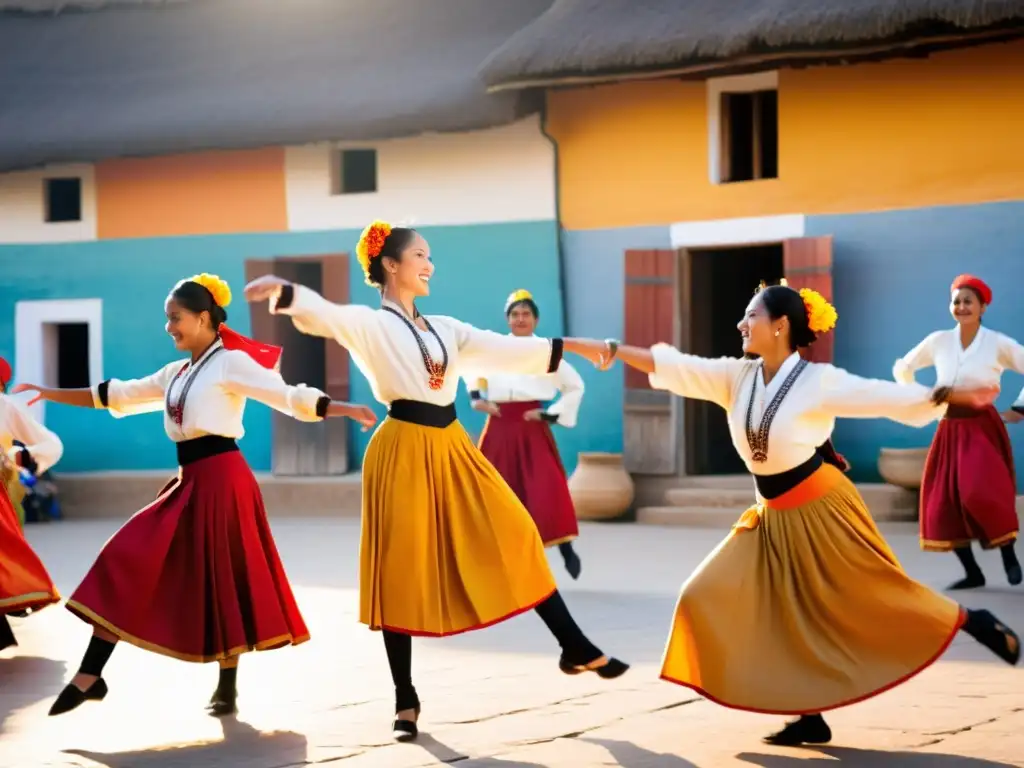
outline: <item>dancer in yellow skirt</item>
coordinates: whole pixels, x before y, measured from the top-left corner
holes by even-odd
[[[376,399],[388,406],[388,418],[378,427],[364,456],[360,577],[360,622],[382,632],[396,690],[395,739],[415,739],[420,703],[411,678],[411,636],[446,636],[483,628],[534,608],[561,646],[560,669],[568,675],[591,670],[608,679],[625,673],[627,665],[602,653],[578,628],[556,588],[535,523],[512,490],[475,446],[457,420],[454,405],[461,370],[537,374],[555,371],[562,357],[562,340],[511,336],[480,330],[450,317],[420,315],[413,300],[427,295],[434,270],[427,241],[414,230],[376,221],[364,230],[356,249],[368,283],[381,290],[382,307],[332,304],[309,289],[267,275],[248,284],[245,297],[251,301],[269,299],[271,312],[290,315],[299,331],[332,339],[345,346],[371,384]]]
[[[887,418],[918,427],[937,419],[947,404],[977,406],[994,398],[993,390],[936,389],[861,378],[828,364],[806,363],[797,352],[835,324],[836,312],[819,294],[782,285],[765,288],[752,300],[739,324],[745,358],[701,359],[660,343],[649,350],[606,342],[565,339],[565,350],[586,356],[606,369],[615,359],[649,374],[652,386],[686,397],[714,402],[727,411],[733,443],[754,477],[758,500],[683,585],[663,660],[662,679],[688,687],[725,706],[754,712],[801,715],[765,741],[782,745],[829,742],[832,733],[820,713],[874,696],[905,681],[938,659],[961,628],[1010,664],[1020,660],[1020,639],[987,611],[968,610],[908,577],[887,545],[829,442],[836,418]]]

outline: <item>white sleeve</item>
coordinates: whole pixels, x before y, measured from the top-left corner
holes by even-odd
[[[478,376],[484,376],[489,373],[505,373],[537,375],[553,372],[561,361],[562,345],[561,339],[552,340],[539,337],[518,337],[481,329],[449,317],[439,318],[451,327],[455,335],[459,354],[459,367],[468,370],[478,371]]]
[[[686,398],[710,401],[726,409],[731,407],[733,393],[737,379],[751,366],[751,362],[738,358],[707,358],[686,354],[667,344],[661,343],[651,347],[655,370],[649,376],[650,385],[654,388],[668,391]]]
[[[3,423],[11,438],[22,443],[38,465],[37,473],[41,474],[58,462],[63,453],[63,443],[57,435],[38,422],[22,404],[6,396],[0,396],[0,411],[3,415]],[[18,446],[13,446],[9,452],[9,457],[16,463],[16,456],[22,449]]]
[[[893,367],[893,376],[896,381],[905,384],[911,384],[915,382],[914,374],[918,370],[929,367],[934,366],[934,348],[941,332],[935,332],[929,335],[905,355],[896,361]]]
[[[1015,340],[1003,334],[999,334],[999,361],[1004,368],[1024,374],[1024,346]]]
[[[293,386],[286,383],[278,371],[265,368],[240,350],[227,351],[222,384],[225,390],[239,396],[255,400],[302,421],[313,422],[322,420],[316,413],[319,400],[327,396],[321,391],[303,384]]]
[[[377,311],[368,306],[362,305],[332,303],[310,289],[300,285],[292,285],[292,301],[285,307],[279,306],[281,294],[271,298],[269,308],[271,313],[291,316],[295,326],[301,333],[333,339],[348,349],[366,358],[365,351],[371,346],[372,330],[378,322]]]
[[[573,366],[563,359],[555,373],[558,388],[561,394],[559,398],[547,408],[547,413],[557,417],[557,424],[567,428],[573,428],[577,423],[578,414],[584,393],[584,383],[582,378]]]
[[[822,376],[821,410],[829,416],[840,418],[885,418],[913,427],[923,427],[942,417],[947,409],[945,404],[938,405],[932,402],[932,389],[916,383],[901,384],[896,382],[860,377],[828,364]]]
[[[98,409],[107,409],[115,418],[159,411],[164,408],[166,389],[172,379],[187,363],[183,361],[177,361],[169,364],[155,373],[143,378],[126,380],[110,379],[91,387],[94,407]]]

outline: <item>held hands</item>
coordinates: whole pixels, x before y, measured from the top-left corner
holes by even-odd
[[[565,340],[565,346],[567,350],[588,360],[600,370],[608,370],[614,363],[617,344],[611,341],[602,341],[591,339],[574,338]]]
[[[42,400],[48,399],[49,389],[28,383],[20,383],[12,390],[12,394],[27,392],[33,392],[37,393],[25,404],[30,406]]]
[[[950,387],[938,387],[933,393],[933,402],[938,403],[947,403],[975,409],[985,408],[993,403],[1000,393],[998,387],[990,387],[971,389],[966,389]]]
[[[257,302],[269,299],[280,291],[282,286],[289,284],[290,282],[274,275],[267,275],[255,279],[248,283],[244,289],[244,296],[247,302]]]

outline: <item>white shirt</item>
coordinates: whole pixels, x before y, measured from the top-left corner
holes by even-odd
[[[983,387],[999,387],[1003,370],[1010,369],[1024,374],[1024,346],[1004,334],[982,327],[966,350],[961,345],[959,332],[957,328],[932,333],[894,364],[893,373],[895,380],[905,383],[913,383],[915,371],[933,366],[936,370],[936,383],[940,386],[955,386],[968,388]]]
[[[4,394],[0,394],[0,445],[12,462],[17,464],[16,456],[22,449],[13,445],[13,441],[17,440],[24,444],[38,466],[37,474],[41,474],[54,465],[61,458],[63,451],[63,444],[58,436],[34,419],[26,407],[14,399]]]
[[[442,340],[448,355],[448,366],[441,389],[433,390],[428,385],[429,379],[415,334],[422,339],[430,356],[439,363],[442,359],[442,351],[432,333],[409,329],[402,318],[384,310],[362,305],[331,303],[312,290],[294,284],[294,296],[290,307],[278,309],[276,297],[270,300],[270,312],[291,315],[297,329],[304,333],[333,339],[348,349],[357,366],[369,382],[375,399],[386,405],[396,400],[411,400],[446,406],[455,401],[461,370],[479,371],[482,375],[502,372],[536,374],[546,373],[551,362],[552,346],[550,339],[508,336],[477,328],[447,316],[425,316]],[[404,316],[403,310],[395,305],[386,303]]]
[[[293,386],[286,384],[279,372],[265,368],[241,351],[224,349],[218,341],[193,366],[188,359],[170,363],[152,375],[140,379],[126,380],[111,379],[108,383],[108,402],[106,406],[100,401],[99,384],[92,387],[94,406],[98,408],[106,407],[114,417],[120,417],[163,410],[165,431],[172,441],[179,442],[208,435],[216,435],[238,439],[244,436],[243,419],[246,400],[251,398],[302,421],[320,421],[316,414],[316,404],[324,392],[304,385]],[[186,396],[182,424],[180,428],[168,415],[165,403],[168,387],[172,406],[179,401],[182,388],[194,370],[194,380]]]
[[[479,390],[486,393],[486,400],[497,403],[538,401],[543,402],[553,401],[560,392],[562,396],[545,410],[549,415],[556,416],[559,425],[569,428],[575,427],[584,392],[584,383],[578,372],[567,361],[563,359],[554,373],[539,376],[503,373],[482,376],[464,374],[468,391]]]
[[[727,411],[731,438],[736,449],[752,474],[771,475],[787,471],[807,461],[832,434],[836,418],[886,418],[916,427],[924,426],[944,415],[945,406],[931,403],[931,389],[918,384],[906,385],[856,376],[829,364],[809,363],[797,379],[777,411],[769,432],[767,462],[753,462],[746,432],[747,412],[752,385],[757,387],[752,415],[753,430],[757,431],[764,410],[800,359],[796,353],[789,357],[765,388],[759,361],[734,358],[709,359],[685,354],[666,344],[658,344],[652,348],[655,370],[649,377],[651,387],[670,391],[681,396],[716,403]]]

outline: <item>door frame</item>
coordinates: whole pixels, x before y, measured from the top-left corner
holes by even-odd
[[[806,216],[802,214],[786,214],[773,216],[720,219],[674,223],[670,225],[670,244],[678,255],[677,270],[679,277],[677,284],[676,341],[684,352],[691,343],[689,312],[683,311],[684,303],[691,300],[690,274],[691,270],[690,251],[778,244],[787,240],[806,237]],[[673,412],[675,439],[677,447],[676,460],[678,477],[687,477],[687,453],[696,440],[688,426],[692,421],[686,417],[688,402],[676,403],[673,397]]]

